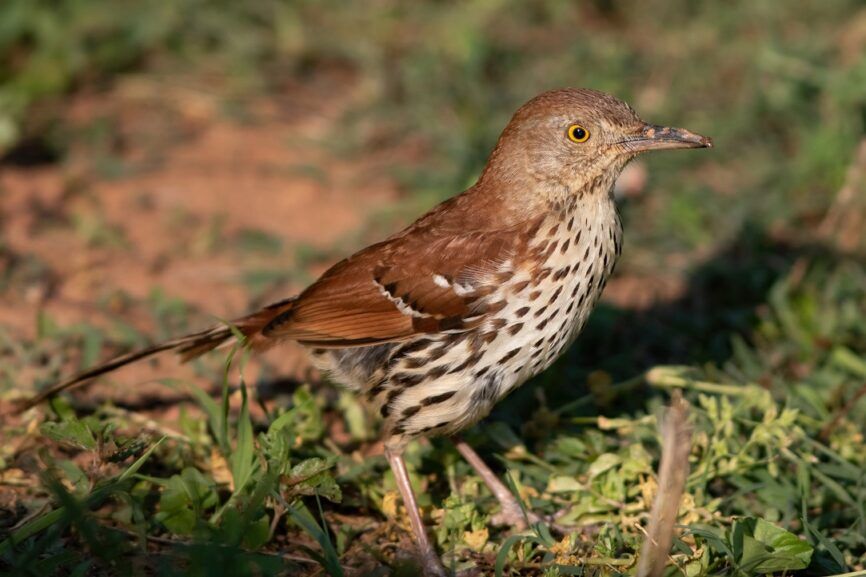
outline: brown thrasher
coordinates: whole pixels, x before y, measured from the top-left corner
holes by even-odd
[[[627,104],[607,94],[587,89],[561,89],[540,94],[521,107],[507,125],[476,184],[430,211],[406,229],[337,263],[302,293],[234,321],[233,325],[252,349],[264,349],[287,339],[306,345],[314,362],[340,383],[356,391],[384,417],[385,452],[405,504],[427,575],[444,576],[444,569],[425,532],[401,454],[408,441],[422,436],[455,435],[485,416],[499,399],[550,365],[575,339],[600,295],[621,251],[622,230],[611,189],[624,166],[639,153],[649,150],[712,147],[711,140],[688,131],[647,124]],[[155,353],[173,349],[186,361],[235,338],[231,327],[219,326],[116,358],[46,390],[26,403],[28,407],[58,392]],[[457,446],[502,504],[503,513],[516,527],[526,526],[516,499],[469,446],[458,440]]]

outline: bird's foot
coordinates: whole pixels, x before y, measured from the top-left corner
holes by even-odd
[[[419,559],[421,563],[424,577],[451,577],[444,567],[440,558],[432,551],[419,551],[420,555]]]

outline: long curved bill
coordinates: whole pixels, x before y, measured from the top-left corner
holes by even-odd
[[[655,150],[693,148],[711,148],[713,144],[710,138],[692,132],[682,128],[665,127],[657,125],[646,124],[638,134],[621,142],[621,146],[634,153]]]

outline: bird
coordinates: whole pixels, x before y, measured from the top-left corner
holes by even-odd
[[[443,435],[454,439],[458,452],[474,467],[501,505],[501,514],[518,529],[527,524],[517,499],[459,434],[485,417],[499,400],[553,363],[577,337],[612,274],[622,249],[623,230],[613,193],[614,182],[628,162],[644,152],[668,149],[712,148],[712,139],[689,131],[644,122],[631,106],[614,96],[588,88],[562,88],[541,93],[521,106],[506,125],[474,186],[436,206],[406,228],[338,262],[302,292],[227,323],[126,354],[56,384],[22,403],[22,409],[125,365],[165,351],[175,351],[184,362],[239,339],[255,352],[292,340],[304,346],[313,363],[337,383],[356,392],[367,406],[381,415],[384,451],[405,506],[425,576],[441,577],[447,574],[423,524],[402,455],[410,440]]]

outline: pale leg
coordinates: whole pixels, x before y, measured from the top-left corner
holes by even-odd
[[[385,454],[394,474],[397,486],[407,510],[420,554],[426,577],[447,577],[447,574],[435,550],[426,533],[426,529],[422,521],[401,452],[396,453],[386,449]]]
[[[452,440],[457,450],[478,474],[491,492],[500,503],[501,511],[494,520],[497,524],[510,525],[521,531],[527,529],[529,521],[536,521],[535,516],[531,514],[528,520],[516,498],[507,487],[488,466],[478,454],[468,444],[458,437],[453,437]]]

